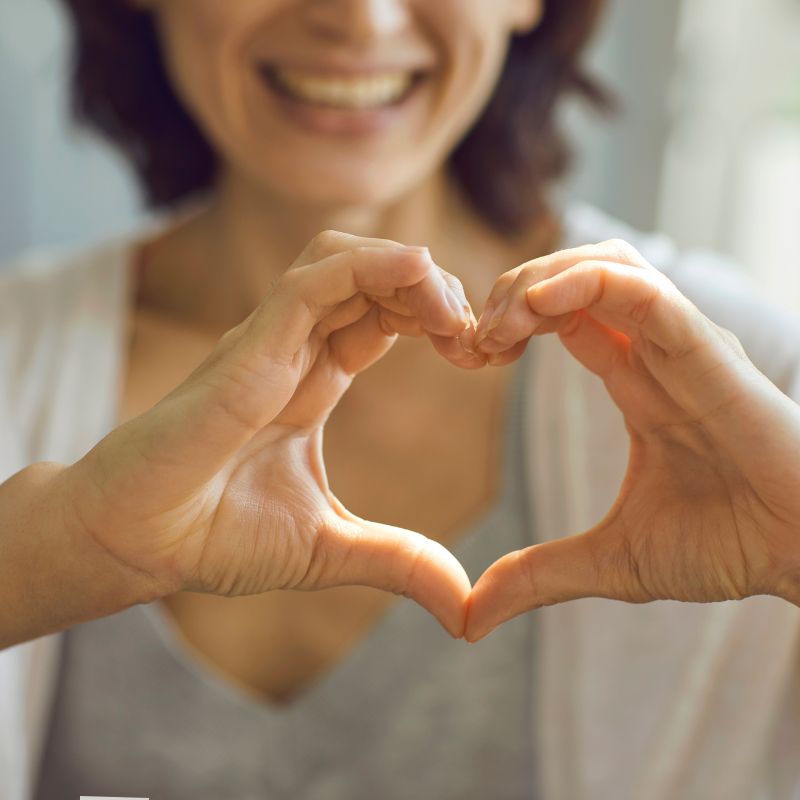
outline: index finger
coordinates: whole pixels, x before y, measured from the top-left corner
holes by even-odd
[[[708,340],[708,325],[705,317],[674,285],[663,273],[608,262],[586,261],[526,289],[526,299],[533,314],[547,317],[559,316],[584,309],[601,322],[612,326],[630,337],[643,336],[672,357],[680,357]]]
[[[425,248],[360,247],[329,256],[316,263],[288,270],[276,283],[268,296],[253,316],[245,332],[246,349],[281,360],[290,360],[308,340],[315,325],[334,308],[360,292],[377,299],[394,296],[398,290],[405,289],[425,330],[444,335],[456,336],[466,325],[459,302],[459,311],[448,305],[439,271]]]

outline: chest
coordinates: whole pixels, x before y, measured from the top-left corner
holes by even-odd
[[[366,800],[373,797],[514,798],[531,796],[533,739],[531,726],[533,650],[529,620],[519,618],[476,647],[446,637],[421,610],[410,604],[399,607],[345,664],[334,670],[289,708],[275,708],[220,682],[218,675],[191,661],[163,630],[149,608],[138,608],[76,628],[68,634],[61,664],[61,675],[36,800],[76,797],[87,791],[146,797],[209,797],[210,787],[218,797],[299,797],[320,800]]]
[[[510,370],[462,371],[448,365],[422,340],[400,340],[385,358],[358,377],[326,423],[325,458],[330,485],[341,501],[357,515],[420,531],[453,547],[460,532],[483,514],[497,496]],[[162,601],[179,633],[205,661],[240,685],[274,700],[288,699],[319,678],[347,656],[397,600],[393,596],[360,587],[345,587],[316,593],[276,593],[233,599],[182,593]],[[124,373],[120,410],[123,421],[144,412],[187,377],[214,347],[214,339],[143,316],[133,320],[128,361]]]

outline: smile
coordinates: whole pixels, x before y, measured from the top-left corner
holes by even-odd
[[[389,71],[358,75],[325,75],[303,70],[274,67],[262,67],[261,72],[274,88],[279,92],[301,102],[312,105],[347,111],[361,111],[385,108],[401,103],[410,93],[421,78],[422,74],[409,71]]]

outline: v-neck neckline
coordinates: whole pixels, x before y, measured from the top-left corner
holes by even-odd
[[[262,696],[234,680],[194,648],[159,601],[140,607],[170,656],[197,679],[236,704],[261,714],[270,720],[288,723],[307,714],[315,708],[325,706],[339,698],[353,698],[348,686],[354,678],[363,673],[362,667],[372,659],[376,648],[399,626],[405,625],[409,614],[417,615],[424,612],[411,601],[402,598],[390,605],[342,657],[334,662],[287,703],[277,703]],[[459,560],[462,553],[472,547],[479,536],[486,535],[486,529],[499,508],[496,503],[474,521],[459,539],[452,551]],[[439,625],[431,617],[430,625]]]

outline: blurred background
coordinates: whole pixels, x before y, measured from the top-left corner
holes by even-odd
[[[601,121],[574,107],[563,110],[582,159],[565,189],[567,196],[593,203],[643,230],[662,229],[683,246],[712,248],[728,255],[754,275],[767,296],[800,312],[800,249],[796,239],[800,223],[800,0],[610,0],[605,24],[591,55],[592,68],[619,96],[623,112],[613,121]],[[70,125],[66,105],[69,32],[54,0],[0,0],[0,264],[33,247],[77,245],[128,229],[142,220],[136,189],[127,170],[112,150]]]

